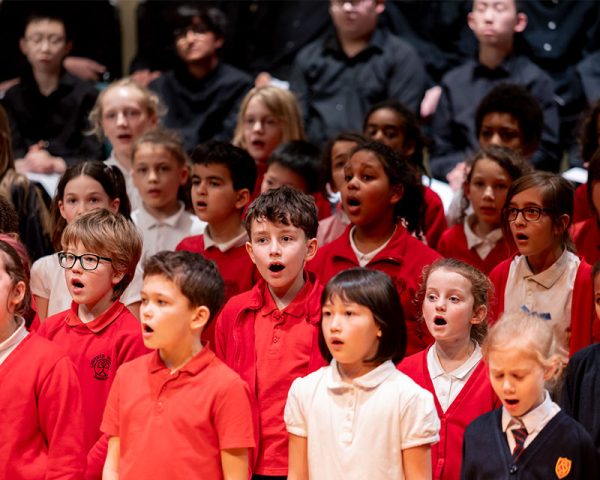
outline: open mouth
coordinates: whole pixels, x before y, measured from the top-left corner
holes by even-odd
[[[153,333],[153,329],[147,324],[143,324],[143,329],[145,333]]]
[[[198,201],[200,202],[196,202],[196,206],[200,208],[203,208],[207,206],[207,203],[202,201]]]
[[[260,148],[264,148],[265,144],[266,143],[260,140],[255,140],[250,143],[255,147]]]
[[[516,399],[505,399],[505,403],[512,406],[516,405],[519,401]]]
[[[517,233],[515,236],[515,237],[517,240],[521,240],[523,241],[528,240],[528,236],[522,233]]]
[[[284,265],[275,263],[270,265],[269,268],[270,271],[276,273],[282,271],[285,267]]]
[[[132,135],[130,134],[120,134],[116,137],[120,140],[130,140],[132,139]]]
[[[73,280],[72,283],[73,286],[77,288],[83,288],[84,286],[84,285],[81,281],[77,280]]]
[[[348,206],[355,207],[360,206],[360,202],[358,199],[354,198],[348,198],[347,202]]]
[[[447,325],[447,321],[442,317],[435,317],[434,322],[435,325],[438,326],[442,326]]]

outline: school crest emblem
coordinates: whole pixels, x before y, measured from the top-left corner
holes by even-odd
[[[572,462],[570,459],[563,457],[559,457],[556,463],[555,468],[555,472],[558,479],[562,479],[566,477],[570,473]]]
[[[111,357],[101,354],[93,358],[91,362],[91,366],[94,372],[94,378],[98,380],[107,380],[108,378],[111,365]]]

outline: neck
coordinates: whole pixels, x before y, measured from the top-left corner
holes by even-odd
[[[342,49],[348,58],[353,58],[361,52],[368,46],[372,33],[368,37],[358,38],[351,38],[353,39],[338,37]]]
[[[358,250],[363,253],[368,253],[378,248],[386,242],[394,233],[396,226],[391,220],[388,222],[381,222],[377,225],[365,226],[355,226],[353,239]]]
[[[48,96],[58,88],[59,81],[60,77],[60,73],[53,73],[37,70],[33,70],[33,74],[41,94],[45,96]]]
[[[94,320],[110,308],[110,306],[115,302],[112,300],[113,290],[111,289],[99,300],[94,304],[79,304],[78,311],[78,316],[80,320],[84,323],[88,323]]]
[[[188,71],[194,78],[199,79],[203,78],[216,68],[219,62],[218,57],[215,56],[208,59],[190,63],[187,66]]]
[[[177,348],[169,349],[162,348],[158,350],[159,356],[171,373],[174,373],[178,370],[183,367],[196,355],[201,351],[203,347],[200,339],[200,335],[193,335],[186,345],[177,345]]]
[[[509,44],[503,45],[488,45],[480,44],[479,51],[479,62],[483,65],[490,69],[493,69],[501,65],[506,58],[512,52],[513,44],[511,41]]]
[[[292,285],[285,291],[276,290],[269,285],[268,287],[271,294],[279,310],[283,310],[292,302],[303,287],[305,283],[304,274],[304,270],[301,270],[299,274]]]
[[[546,252],[536,255],[530,255],[526,257],[528,263],[533,273],[536,274],[540,273],[546,270],[552,266],[560,257],[564,251],[563,245],[559,245]]]
[[[337,368],[340,375],[342,379],[345,383],[351,383],[351,381],[366,374],[375,369],[378,365],[371,363],[366,363],[361,360],[355,363],[349,364],[345,364],[337,363]]]
[[[237,215],[229,215],[223,222],[215,223],[210,223],[207,228],[211,238],[217,243],[225,243],[237,237],[245,231],[242,223],[241,216]]]
[[[144,201],[144,207],[149,214],[153,217],[158,220],[163,220],[170,217],[175,214],[179,211],[180,207],[179,201],[176,199],[174,202],[159,208],[149,207]]]
[[[114,155],[114,156],[120,165],[122,166],[127,170],[131,170],[132,166],[131,151],[127,152],[120,152],[118,151],[113,149]]]
[[[452,342],[436,341],[434,348],[441,366],[446,373],[451,372],[465,363],[474,351],[475,349],[475,344],[469,337]]]
[[[485,222],[479,221],[479,219],[474,215],[470,223],[471,229],[478,237],[483,238],[491,232],[499,227],[499,225]]]
[[[1,323],[2,327],[0,329],[0,342],[3,342],[13,335],[16,330],[18,329],[19,325],[19,319],[13,314],[9,312],[5,312],[6,317],[7,316],[11,318],[6,319]]]

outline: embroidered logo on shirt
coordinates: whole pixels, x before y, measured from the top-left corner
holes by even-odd
[[[109,375],[108,375],[111,365],[111,361],[110,357],[103,354],[100,354],[93,358],[91,362],[91,366],[94,371],[94,375],[95,379],[100,380],[107,380]]]
[[[566,477],[570,473],[572,462],[570,459],[563,457],[559,457],[556,463],[555,467],[555,471],[557,478],[562,479]]]
[[[521,311],[529,315],[537,317],[543,320],[551,320],[552,318],[550,313],[544,312],[539,312],[530,310],[526,305],[521,305]]]

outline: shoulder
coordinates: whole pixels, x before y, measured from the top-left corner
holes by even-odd
[[[252,289],[232,297],[227,301],[223,308],[220,317],[236,315],[236,316],[244,310],[257,310],[263,303],[263,294],[264,280],[261,279],[256,283]]]
[[[331,366],[327,365],[322,367],[315,371],[303,377],[299,377],[294,380],[289,391],[290,396],[301,398],[307,396],[316,391],[317,388],[324,383],[327,378],[331,375]]]
[[[203,234],[199,235],[189,236],[184,238],[176,247],[176,251],[186,250],[195,253],[204,253],[204,243]]]
[[[54,271],[58,267],[59,267],[57,254],[50,254],[42,257],[38,259],[32,264],[31,271],[33,273],[39,274],[43,274],[49,271]]]
[[[472,74],[474,68],[476,64],[473,60],[469,60],[464,63],[450,70],[443,76],[441,80],[442,86],[449,87],[453,87],[461,85],[464,87],[465,80],[470,78]]]
[[[505,260],[500,263],[491,271],[489,276],[493,283],[502,282],[506,282],[509,272],[514,263],[515,267],[520,257],[518,254],[513,257]]]
[[[72,362],[67,352],[57,344],[45,338],[38,334],[32,333],[23,342],[22,347],[27,350],[27,361],[31,368],[36,368],[43,375],[48,373],[56,368],[67,369],[69,370],[74,369]]]
[[[65,310],[65,311],[57,313],[46,318],[41,324],[38,330],[38,334],[46,338],[52,338],[57,331],[60,330],[66,326],[65,318],[71,310]]]
[[[416,372],[421,370],[423,366],[424,358],[427,354],[428,348],[419,352],[404,358],[397,366],[398,370],[412,378],[412,374]]]
[[[248,83],[252,81],[252,78],[245,72],[229,64],[220,62],[219,76],[227,80],[228,83]]]
[[[479,416],[468,425],[465,431],[465,439],[468,437],[475,437],[483,435],[488,435],[496,429],[500,429],[500,419],[501,409],[497,409]]]

